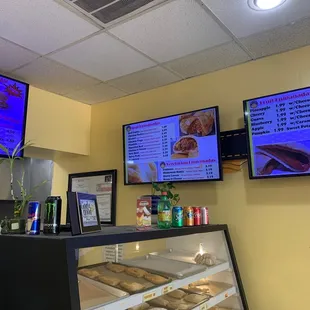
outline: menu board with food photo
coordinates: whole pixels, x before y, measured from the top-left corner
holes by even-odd
[[[0,143],[7,148],[11,155],[16,145],[17,145],[24,140],[25,128],[27,106],[28,94],[28,84],[23,83],[0,75]],[[0,157],[5,155],[4,150],[0,150]],[[23,151],[21,151],[17,156],[23,156]]]
[[[218,106],[210,108],[151,120],[125,125],[123,126],[124,146],[125,180],[125,184],[135,184],[172,181],[177,182],[185,181],[222,180],[222,175],[220,159],[219,135]]]
[[[276,177],[306,175],[310,175],[310,87],[283,93],[248,100],[244,101],[244,108],[249,150],[249,170],[251,178],[257,178]]]

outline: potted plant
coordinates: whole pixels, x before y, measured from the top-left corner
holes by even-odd
[[[170,200],[171,206],[176,206],[180,200],[180,198],[179,194],[174,194],[172,193],[172,189],[175,189],[175,187],[172,182],[166,182],[164,183],[152,183],[152,192],[153,196],[156,192],[160,192],[161,194],[164,192],[168,193],[167,194],[167,198]]]
[[[20,180],[16,180],[20,191],[20,195],[18,196],[15,194],[13,185],[15,180],[14,177],[14,169],[16,160],[23,160],[23,158],[19,156],[20,152],[33,144],[29,141],[22,145],[22,140],[16,146],[11,154],[6,146],[0,144],[0,148],[5,154],[8,158],[1,158],[0,163],[7,162],[9,166],[10,172],[10,194],[13,201],[14,199],[14,215],[12,219],[6,220],[8,224],[8,233],[14,233],[21,234],[25,233],[26,225],[26,220],[23,216],[24,211],[37,189],[47,182],[46,180],[42,182],[33,188],[29,191],[25,188],[24,184],[25,172],[24,167],[25,166],[21,165],[22,169],[22,174]]]

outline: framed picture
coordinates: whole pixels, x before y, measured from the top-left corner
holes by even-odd
[[[69,210],[71,221],[71,229],[72,235],[76,235],[89,233],[101,231],[101,226],[96,195],[90,194],[81,193],[73,192],[68,192],[67,194],[68,200]]]
[[[106,170],[102,171],[97,171],[81,173],[70,174],[68,182],[68,192],[74,192],[91,194],[96,195],[97,199],[98,208],[100,223],[103,224],[109,224],[116,225],[116,190],[117,174],[117,170]],[[67,224],[70,223],[70,219],[69,212],[67,212]]]

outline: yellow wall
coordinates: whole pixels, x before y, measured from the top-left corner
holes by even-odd
[[[91,107],[73,100],[32,87],[30,87],[26,133],[26,140],[30,140],[34,143],[36,147],[46,149],[85,155],[89,154],[90,125],[91,111]]]
[[[223,182],[176,185],[184,204],[197,204],[210,206],[211,222],[229,224],[235,249],[251,310],[288,310],[300,308],[309,309],[309,302],[310,252],[309,248],[310,232],[310,211],[309,178],[298,178],[271,180],[249,181],[246,166],[242,172],[226,175]],[[89,163],[86,165],[88,170],[111,169],[118,169],[118,195],[117,200],[118,224],[132,224],[135,220],[135,204],[137,196],[150,192],[150,186],[123,186],[122,124],[216,105],[220,106],[221,130],[228,130],[243,127],[242,100],[249,98],[306,86],[310,85],[310,47],[256,61],[150,91],[101,104],[92,106],[91,131],[91,154]]]

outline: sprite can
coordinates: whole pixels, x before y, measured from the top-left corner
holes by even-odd
[[[183,227],[183,208],[179,206],[174,206],[172,210],[172,226],[175,227]]]

